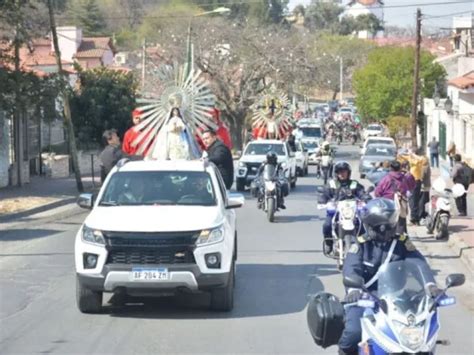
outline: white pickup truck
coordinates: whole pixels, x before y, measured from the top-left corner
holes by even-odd
[[[278,161],[285,170],[285,175],[293,189],[296,185],[297,180],[296,161],[295,153],[290,148],[288,143],[277,140],[256,140],[248,143],[244,150],[244,152],[239,161],[236,172],[236,186],[238,191],[244,191],[245,187],[250,185],[257,175],[258,169],[262,163],[266,160],[266,154],[272,151],[278,155]]]

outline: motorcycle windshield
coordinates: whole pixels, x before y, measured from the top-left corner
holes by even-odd
[[[268,164],[266,165],[265,166],[263,172],[263,179],[266,180],[273,180],[276,174],[276,166]]]
[[[390,262],[380,274],[378,280],[377,295],[387,303],[388,314],[392,314],[399,313],[398,319],[408,325],[410,322],[410,315],[415,316],[423,312],[423,311],[432,300],[427,293],[424,286],[427,282],[423,276],[421,260],[412,258],[401,261]]]

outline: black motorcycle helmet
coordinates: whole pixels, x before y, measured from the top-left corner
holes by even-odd
[[[275,152],[271,151],[267,153],[266,158],[266,162],[269,164],[273,165],[277,165],[278,162],[278,158]]]
[[[385,242],[390,240],[395,237],[399,218],[399,211],[396,206],[394,201],[386,198],[376,198],[369,201],[361,212],[360,216],[366,230],[367,236],[369,240],[383,241]]]
[[[348,180],[350,179],[351,175],[351,167],[349,163],[345,161],[339,161],[341,162],[337,162],[334,166],[334,171],[335,175],[338,175],[340,172],[345,170],[348,171]]]

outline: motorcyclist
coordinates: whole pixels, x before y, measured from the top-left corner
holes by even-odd
[[[357,181],[351,179],[351,169],[350,164],[344,161],[340,161],[335,164],[334,169],[335,179],[331,179],[329,182],[329,186],[326,186],[323,193],[318,196],[318,203],[325,204],[331,200],[338,201],[349,199],[357,199],[364,200],[368,197],[363,186]],[[328,215],[323,225],[324,246],[325,254],[330,254],[333,248],[332,231],[332,217]]]
[[[332,157],[333,155],[333,151],[330,146],[330,144],[328,141],[324,141],[321,146],[321,147],[316,156],[319,158],[321,158],[324,156]],[[320,176],[321,174],[321,164],[318,164],[317,171],[317,175]],[[328,175],[330,177],[332,177],[331,168],[331,166],[329,166],[329,170]]]
[[[377,198],[368,202],[361,214],[361,218],[366,231],[364,235],[357,238],[357,242],[352,245],[347,254],[343,269],[343,277],[350,277],[356,275],[364,278],[366,288],[370,291],[376,290],[379,270],[386,260],[391,262],[403,260],[409,258],[415,263],[423,283],[428,293],[433,297],[438,296],[442,291],[437,287],[431,270],[423,257],[406,235],[396,233],[399,212],[395,205],[394,201],[383,198]],[[358,354],[358,344],[361,339],[361,326],[360,319],[363,315],[364,309],[356,306],[351,306],[346,309],[345,320],[345,327],[339,342],[339,354]],[[346,303],[354,303],[358,301],[363,293],[361,289],[347,289]]]
[[[277,153],[271,151],[266,154],[266,159],[259,168],[257,175],[255,179],[258,182],[259,186],[263,186],[263,173],[266,165],[273,165],[276,169],[275,173],[278,178],[276,181],[277,186],[278,200],[279,201],[278,208],[286,209],[284,202],[284,195],[282,190],[284,182],[282,182],[284,174],[284,170],[281,165],[278,161]]]

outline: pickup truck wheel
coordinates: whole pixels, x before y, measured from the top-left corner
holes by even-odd
[[[82,313],[98,313],[102,310],[102,306],[103,292],[93,291],[85,287],[81,284],[76,277],[76,297],[77,305],[79,309]]]
[[[309,171],[308,172],[309,169],[307,164],[304,170],[304,176],[307,176]]]
[[[241,192],[245,191],[245,182],[240,180],[236,180],[236,187],[237,191]]]
[[[211,296],[210,309],[217,311],[222,311],[227,312],[233,310],[234,298],[234,281],[235,276],[234,272],[235,268],[235,262],[233,262],[230,269],[229,279],[227,285],[224,287],[222,287],[211,290]]]

